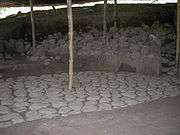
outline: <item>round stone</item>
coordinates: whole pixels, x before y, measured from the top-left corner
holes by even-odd
[[[14,102],[23,102],[27,101],[27,98],[25,97],[16,97],[15,99],[14,97]]]
[[[17,107],[22,107],[29,106],[29,103],[27,102],[17,102],[12,106]]]
[[[27,121],[31,121],[39,119],[41,119],[41,115],[36,111],[28,111],[30,112],[26,112],[25,116]]]
[[[17,117],[19,117],[21,116],[17,113],[8,113],[10,114],[1,115],[0,118],[0,122],[8,121],[13,119]]]
[[[99,103],[107,103],[111,101],[111,99],[109,98],[104,98],[106,97],[102,98],[99,100]]]
[[[124,92],[126,93],[122,93],[122,95],[130,98],[135,98],[136,96],[137,95],[133,92]]]
[[[80,110],[82,108],[83,104],[81,101],[73,101],[69,103],[69,107],[76,111]]]
[[[31,105],[30,106],[30,110],[39,110],[39,109],[48,107],[50,104],[46,103],[35,103]]]
[[[32,56],[28,58],[30,59],[29,60],[34,62],[38,61],[39,57],[37,56]]]
[[[119,101],[114,101],[110,104],[112,104],[112,106],[117,107],[124,107],[125,105],[126,104],[122,101],[118,100]]]
[[[85,112],[90,112],[97,111],[97,106],[92,104],[87,105],[87,104],[83,106],[82,111]]]
[[[13,111],[18,112],[19,113],[24,112],[28,109],[25,107],[13,107]]]
[[[56,109],[52,108],[43,108],[39,110],[39,113],[44,114],[48,114],[46,115],[57,113]]]
[[[70,94],[66,95],[65,96],[65,100],[69,102],[75,100],[76,98],[74,95]]]
[[[62,58],[60,56],[56,56],[55,58],[56,60],[60,60]]]
[[[27,94],[27,92],[22,90],[17,90],[19,91],[15,91],[14,94],[15,96],[20,97],[25,97]]]
[[[112,110],[112,108],[110,104],[106,103],[102,103],[100,104],[99,105],[99,110]]]
[[[42,114],[42,118],[52,119],[53,118],[59,116],[58,114],[54,113],[50,114]]]
[[[79,110],[76,110],[69,112],[69,114],[76,115],[76,114],[80,114],[82,112]]]
[[[127,99],[123,101],[129,105],[134,105],[138,104],[138,101],[137,101],[133,99]]]
[[[46,66],[47,66],[51,63],[49,61],[45,61],[44,64]]]
[[[96,105],[97,103],[97,101],[87,101],[86,100],[85,105]]]
[[[52,101],[51,103],[54,108],[59,108],[65,106],[67,106],[67,102],[65,101],[60,101],[56,100],[58,101]]]
[[[60,108],[58,113],[62,114],[66,114],[72,110],[72,109],[66,106],[64,107],[62,107]]]
[[[27,101],[33,103],[43,103],[41,102],[45,103],[45,101],[46,97],[38,97],[40,98],[37,97],[35,98],[31,98]]]
[[[100,97],[97,95],[90,95],[92,96],[88,96],[87,99],[87,100],[94,101],[99,100]]]
[[[5,105],[10,106],[15,103],[12,101],[14,100],[6,99],[1,101],[1,105]]]
[[[12,123],[15,124],[25,122],[25,121],[22,116],[17,114],[12,120]]]
[[[10,109],[8,107],[0,105],[0,114],[6,114],[10,112]]]
[[[111,97],[111,94],[109,92],[104,92],[100,94],[100,95],[105,98],[108,97],[106,98]]]
[[[8,122],[0,122],[0,128],[6,128],[11,126],[12,125],[11,122],[7,121]]]
[[[137,101],[142,102],[150,100],[151,99],[147,96],[141,95],[142,96],[137,96],[136,99]]]

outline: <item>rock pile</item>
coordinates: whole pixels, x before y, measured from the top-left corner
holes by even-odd
[[[159,74],[160,64],[160,49],[161,43],[159,39],[154,35],[149,32],[144,31],[142,27],[132,28],[131,27],[124,29],[119,29],[111,28],[107,35],[107,45],[103,44],[102,32],[94,29],[86,33],[75,33],[75,61],[79,66],[79,68],[87,70],[102,70],[117,71],[121,70],[136,71],[141,73],[150,74],[155,74],[155,75]],[[51,35],[45,40],[39,43],[39,45],[33,54],[30,58],[30,60],[35,61],[43,61],[45,65],[50,65],[51,59],[56,60],[60,60],[63,62],[68,62],[68,50],[67,37],[63,36],[59,33]]]
[[[68,49],[67,38],[66,36],[62,36],[60,32],[52,35],[50,35],[44,40],[38,43],[36,50],[31,51],[31,56],[28,56],[29,60],[34,61],[32,62],[37,62],[37,61],[42,63],[47,66],[48,65],[53,61],[62,61],[60,62],[68,61]]]
[[[171,25],[167,24],[163,25],[158,24],[160,23],[156,23],[152,26],[153,28],[153,32],[158,34],[160,37],[162,44],[161,51],[161,55],[162,71],[161,69],[162,73],[164,73],[170,75],[175,75],[176,73],[175,63],[177,62],[175,62],[176,56],[176,33],[175,28]]]
[[[23,56],[27,55],[31,47],[31,43],[24,41],[26,40],[20,39],[11,39],[7,41],[5,40],[0,40],[0,53],[3,53],[5,58],[10,59],[15,55],[18,55]]]
[[[97,29],[93,28],[88,32],[84,33],[80,32],[75,34],[74,45],[75,63],[79,70],[100,70],[117,71],[121,70],[130,71],[134,71],[146,74],[159,74],[159,71],[171,75],[175,75],[175,57],[176,47],[175,42],[176,36],[175,31],[173,26],[168,24],[160,25],[157,21],[150,27],[144,24],[140,27],[132,27],[116,29],[112,27],[107,34],[107,43],[105,46],[103,43],[103,38],[102,31],[98,31]],[[6,44],[15,46],[20,55],[26,55],[30,61],[37,62],[43,64],[47,66],[53,63],[54,61],[68,64],[68,39],[67,35],[63,35],[59,32],[48,36],[47,38],[42,41],[37,43],[37,47],[36,50],[31,51],[31,55],[27,55],[30,47],[30,43],[28,43],[23,40],[9,40]]]

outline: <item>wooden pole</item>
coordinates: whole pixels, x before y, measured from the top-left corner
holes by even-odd
[[[114,27],[117,28],[117,0],[114,0]]]
[[[57,11],[56,10],[56,9],[54,5],[52,5],[53,10]]]
[[[107,29],[106,16],[107,10],[106,12],[107,8],[107,0],[104,0],[104,10],[103,23],[103,42],[105,46],[106,44],[106,33]]]
[[[32,40],[33,50],[36,46],[36,42],[35,35],[35,26],[34,19],[33,6],[33,1],[31,0],[29,0],[30,4],[31,12],[31,19],[32,33]]]
[[[72,0],[67,0],[67,11],[68,21],[69,37],[69,84],[68,86],[69,90],[72,90],[73,80],[73,56],[74,58],[73,53],[73,23],[72,8]]]
[[[176,50],[176,59],[177,73],[177,77],[180,78],[180,0],[178,0],[177,5],[177,35]]]

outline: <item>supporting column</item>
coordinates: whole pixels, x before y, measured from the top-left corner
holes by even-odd
[[[32,33],[32,40],[33,50],[36,46],[36,42],[35,35],[35,26],[34,19],[33,6],[33,1],[31,0],[29,0],[30,4],[31,12],[31,19]]]
[[[107,29],[106,16],[107,10],[106,12],[107,8],[107,0],[104,0],[104,10],[103,23],[103,42],[105,46],[106,44],[106,33]]]
[[[68,22],[68,26],[69,34],[68,32],[69,36],[69,84],[68,86],[69,90],[72,90],[73,80],[73,56],[74,58],[73,53],[73,22],[72,7],[72,0],[67,0],[67,10]]]
[[[177,73],[177,77],[180,78],[180,0],[178,0],[177,5],[177,35],[176,50],[176,61]]]
[[[114,0],[114,27],[117,28],[117,0]]]

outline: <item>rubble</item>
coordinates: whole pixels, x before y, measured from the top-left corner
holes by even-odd
[[[176,75],[175,63],[175,59],[176,47],[175,42],[176,36],[175,31],[172,25],[166,24],[160,24],[159,22],[155,22],[151,27],[144,24],[140,27],[130,27],[117,29],[112,27],[107,34],[107,43],[106,47],[103,43],[103,38],[102,31],[98,31],[97,29],[93,28],[88,32],[84,33],[80,32],[75,34],[74,45],[74,52],[75,62],[77,65],[78,69],[87,70],[112,71],[135,71],[139,73],[157,75],[161,73],[172,75]],[[5,44],[16,46],[17,52],[21,54],[25,54],[29,61],[41,63],[46,66],[53,64],[54,61],[56,61],[64,63],[68,63],[68,58],[69,54],[68,47],[68,39],[67,35],[63,35],[59,32],[48,36],[47,38],[37,43],[38,47],[29,54],[26,52],[30,51],[30,43],[26,42],[21,39],[17,40],[11,39]]]

